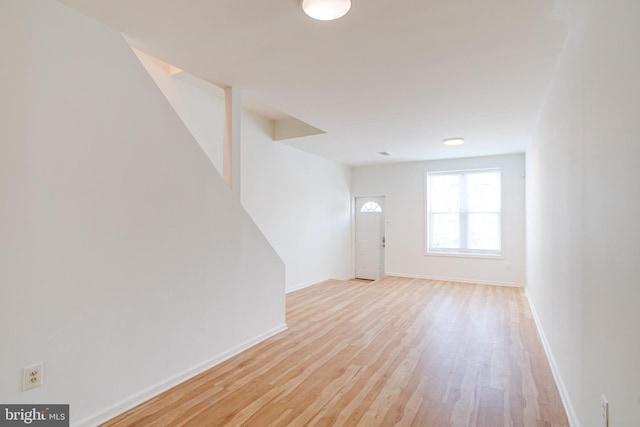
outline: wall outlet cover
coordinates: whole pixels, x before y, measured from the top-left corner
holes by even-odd
[[[22,387],[23,391],[27,391],[34,388],[41,387],[43,384],[43,372],[44,366],[42,362],[23,368],[23,382]]]

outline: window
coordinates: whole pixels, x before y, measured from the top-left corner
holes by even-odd
[[[488,169],[484,170],[476,170],[441,172],[427,172],[427,252],[439,254],[463,254],[501,256],[501,173],[499,169]]]
[[[360,210],[360,212],[365,213],[377,213],[382,212],[382,209],[380,205],[376,202],[371,201],[366,203],[365,203]]]

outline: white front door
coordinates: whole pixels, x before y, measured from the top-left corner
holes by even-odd
[[[374,280],[376,280],[384,276],[384,258],[385,238],[384,229],[385,225],[384,216],[384,197],[368,197],[366,198],[356,198],[355,208],[356,210],[356,228],[355,237],[356,243],[355,247],[356,253],[356,278]]]

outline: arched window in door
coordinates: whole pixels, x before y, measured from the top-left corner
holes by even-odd
[[[370,202],[365,203],[360,210],[360,212],[365,213],[379,213],[383,212],[381,207],[378,203],[373,201],[368,201]]]

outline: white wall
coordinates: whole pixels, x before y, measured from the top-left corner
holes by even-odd
[[[345,279],[351,277],[350,220],[350,168],[291,147],[273,140],[274,122],[243,108],[241,120],[242,204],[286,265],[286,289],[290,291],[331,278]],[[146,55],[141,54],[141,60],[167,98],[196,137],[217,168],[221,172],[223,101],[210,84],[184,74],[171,76]]]
[[[438,279],[523,286],[525,281],[525,261],[524,168],[524,154],[393,164],[389,165],[357,167],[352,169],[352,193],[353,197],[386,196],[385,229],[386,235],[385,272],[389,275],[432,278]],[[499,166],[502,170],[502,207],[503,259],[494,259],[425,255],[425,172],[429,171],[486,168]]]
[[[252,113],[245,111],[242,118],[242,204],[286,264],[287,291],[293,290],[331,278],[342,279],[351,278],[350,219],[350,189],[351,171],[349,167],[301,151],[271,140],[271,121]]]
[[[640,2],[625,0],[600,0],[585,3],[565,2],[570,34],[553,78],[536,136],[527,151],[528,285],[529,298],[537,313],[570,414],[576,426],[600,427],[600,397],[603,393],[610,402],[610,427],[637,426],[640,419],[640,225],[640,172],[638,168],[640,124],[638,113],[640,109],[640,25]]]
[[[0,45],[3,58],[0,85],[0,306],[1,363],[0,368],[0,403],[70,403],[73,424],[110,415],[146,397],[284,327],[284,265],[225,185],[205,155],[150,78],[120,35],[50,0],[6,0],[0,3]],[[38,361],[45,361],[45,387],[21,393],[21,368]]]

